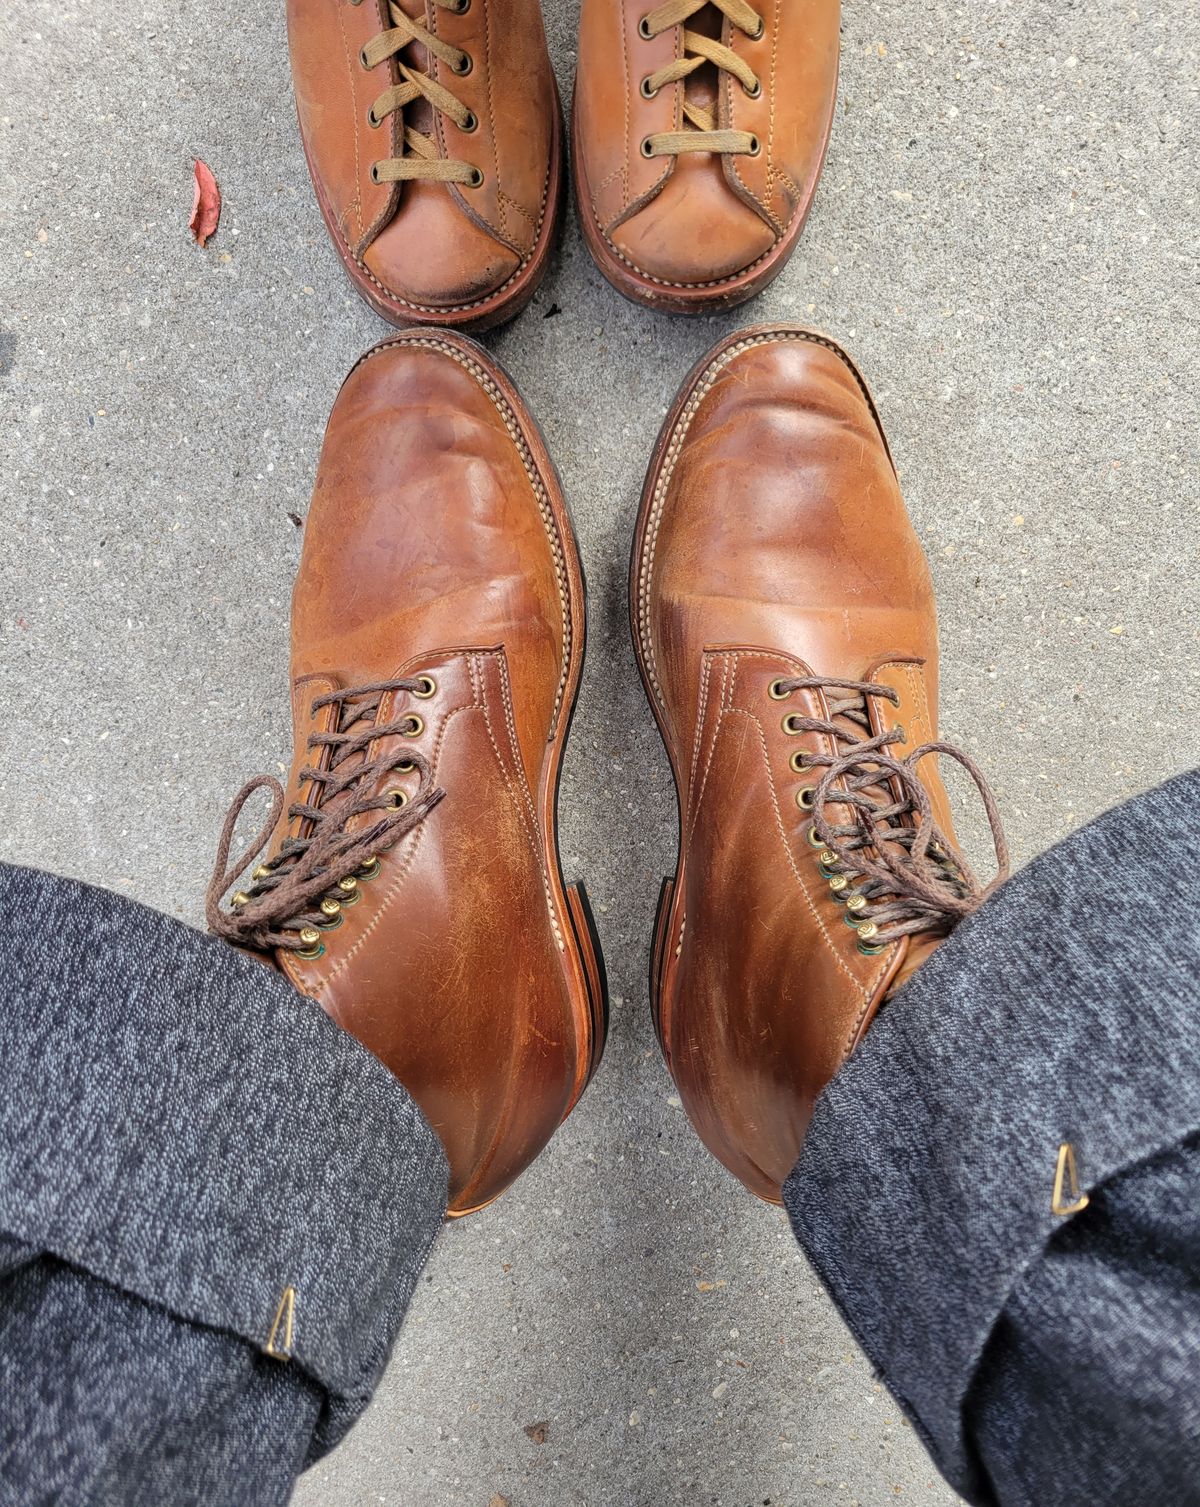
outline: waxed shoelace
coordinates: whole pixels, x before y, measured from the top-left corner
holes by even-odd
[[[807,677],[780,679],[773,693],[782,698],[796,690],[821,690],[827,697],[828,720],[792,713],[789,721],[794,732],[815,732],[832,737],[843,751],[837,754],[808,753],[804,757],[805,767],[824,770],[809,799],[814,832],[832,858],[822,864],[827,876],[845,875],[854,884],[845,897],[849,903],[859,897],[855,924],[867,928],[873,951],[910,934],[944,935],[979,906],[1008,876],[1011,861],[998,806],[983,773],[968,755],[944,741],[928,742],[899,759],[888,750],[905,736],[899,729],[871,734],[868,697],[899,701],[894,690],[878,683]],[[997,860],[997,876],[984,887],[957,849],[936,824],[929,795],[916,770],[921,758],[941,753],[962,764],[978,790],[988,818]],[[833,805],[849,811],[849,820],[834,824],[827,809]]]
[[[473,63],[468,53],[443,41],[407,15],[393,0],[388,0],[391,28],[377,35],[361,49],[360,63],[368,71],[394,56],[400,80],[381,93],[369,109],[368,118],[371,127],[379,127],[393,114],[400,115],[404,150],[402,156],[383,158],[372,163],[371,176],[374,182],[387,183],[419,180],[477,187],[482,181],[481,169],[464,161],[440,157],[436,141],[403,120],[404,109],[422,99],[466,132],[475,130],[476,115],[442,85],[398,55],[415,42],[448,66],[453,73],[466,75]],[[458,14],[467,8],[462,0],[433,0],[438,7]]]
[[[710,4],[751,39],[761,37],[765,22],[746,0],[667,0],[649,13],[639,23],[639,34],[647,40],[678,25],[683,25],[683,55],[642,79],[641,90],[648,99],[664,87],[684,80],[707,63],[734,76],[751,99],[761,94],[761,82],[747,63],[729,47],[697,31],[687,28],[685,24]],[[643,140],[641,150],[646,157],[668,157],[700,152],[756,156],[761,147],[754,133],[717,128],[716,112],[685,98],[682,106],[686,129],[651,134]]]
[[[385,725],[378,722],[379,706],[387,693],[427,694],[419,677],[334,692],[313,702],[313,713],[330,704],[338,707],[337,724],[332,731],[312,734],[307,742],[308,751],[331,750],[324,767],[303,768],[299,784],[312,786],[308,800],[288,806],[288,818],[308,825],[308,835],[285,838],[274,861],[255,868],[253,884],[236,896],[230,909],[221,902],[238,876],[266,849],[284,807],[284,789],[273,776],[259,775],[247,782],[232,802],[225,819],[206,899],[206,918],[210,931],[237,945],[268,951],[277,948],[301,952],[309,945],[301,932],[327,928],[339,902],[339,884],[351,879],[420,823],[445,794],[434,786],[429,762],[416,750],[366,757],[370,745],[378,740],[412,735],[413,714],[399,715]],[[233,863],[228,860],[236,824],[249,797],[262,787],[272,792],[271,813],[257,836]],[[390,770],[420,773],[419,789],[410,799],[402,790],[373,796],[366,792],[379,775]],[[351,819],[373,812],[376,819],[347,831]]]

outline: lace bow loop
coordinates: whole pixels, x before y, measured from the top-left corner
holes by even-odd
[[[941,740],[924,743],[900,759],[891,750],[905,736],[897,727],[872,733],[869,703],[873,697],[899,704],[895,690],[876,682],[799,677],[776,681],[772,694],[781,699],[795,690],[821,691],[826,697],[829,717],[790,716],[791,730],[816,732],[834,740],[839,752],[808,754],[807,763],[823,770],[809,800],[815,836],[824,846],[823,865],[827,874],[853,878],[856,888],[843,896],[854,905],[855,925],[872,926],[872,950],[907,935],[924,932],[943,934],[976,909],[1008,876],[1011,859],[995,798],[978,764],[963,751]],[[918,772],[919,762],[932,755],[946,755],[962,765],[978,790],[988,819],[997,861],[997,876],[982,886],[948,834],[938,826],[930,794]],[[832,820],[833,806],[848,813],[842,822]]]
[[[209,930],[233,943],[263,950],[282,949],[299,951],[310,945],[300,933],[337,924],[347,885],[353,891],[355,877],[419,825],[445,796],[434,784],[431,763],[414,747],[398,757],[394,746],[384,752],[388,740],[412,737],[424,723],[410,713],[381,726],[378,718],[385,696],[400,691],[428,696],[427,676],[334,692],[315,700],[312,711],[331,705],[338,707],[335,729],[310,735],[308,749],[329,750],[327,764],[303,767],[298,780],[313,791],[306,800],[289,805],[286,816],[309,830],[303,835],[285,837],[274,860],[257,866],[249,889],[234,896],[232,908],[224,908],[221,901],[238,876],[265,853],[284,811],[285,793],[278,779],[264,774],[251,779],[235,797],[224,820],[205,906]],[[234,862],[229,859],[237,823],[250,796],[264,787],[271,792],[270,815],[258,834]],[[372,794],[381,776],[391,770],[419,774],[419,787],[412,797],[401,789]]]

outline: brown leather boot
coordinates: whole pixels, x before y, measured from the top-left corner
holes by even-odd
[[[237,795],[226,821],[207,907],[212,931],[269,956],[293,983],[383,1060],[416,1099],[446,1147],[451,1167],[450,1212],[463,1213],[492,1200],[533,1160],[578,1099],[601,1055],[607,1019],[602,964],[582,886],[564,884],[557,847],[556,787],[584,654],[584,585],[568,514],[541,436],[509,380],[479,347],[461,336],[412,330],[377,347],[361,360],[343,385],[328,422],[292,605],[292,701],[296,749],[286,792],[262,775]],[[248,796],[262,785],[273,791],[274,810],[257,842],[230,864],[232,828]],[[225,908],[220,902],[239,874],[269,845],[270,855]]]
[[[673,312],[704,312],[736,305],[757,293],[779,273],[797,243],[815,192],[833,119],[839,56],[839,0],[662,0],[583,0],[573,118],[573,159],[578,203],[585,239],[600,269],[614,286],[632,300]]]
[[[289,46],[301,134],[320,208],[340,257],[358,291],[380,315],[398,325],[421,323],[481,330],[516,315],[536,290],[546,270],[560,221],[565,177],[560,103],[546,45],[538,0],[287,0]]]
[[[652,1006],[664,1054],[688,1113],[707,1147],[753,1191],[773,1202],[795,1163],[816,1096],[860,1040],[882,1001],[985,894],[959,854],[934,751],[958,758],[981,784],[1004,876],[1007,860],[994,803],[969,759],[937,740],[937,625],[927,565],[904,506],[878,416],[859,373],[833,342],[795,327],[762,327],[722,341],[689,376],[662,430],[643,493],[631,570],[631,624],[644,682],[671,760],[682,817],[677,875],[663,883],[652,958]]]

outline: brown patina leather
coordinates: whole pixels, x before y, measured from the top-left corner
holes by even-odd
[[[291,676],[296,750],[285,798],[294,815],[279,822],[268,844],[274,863],[230,905],[215,908],[230,879],[221,854],[209,913],[214,930],[253,947],[284,939],[273,955],[284,974],[386,1063],[418,1102],[448,1150],[453,1214],[492,1200],[539,1152],[579,1097],[602,1050],[605,1015],[602,967],[582,890],[562,880],[556,841],[556,784],[584,654],[583,582],[569,518],[542,439],[511,384],[482,349],[459,335],[411,331],[377,347],[358,363],[339,394],[326,431],[293,599]],[[284,855],[320,827],[321,840],[352,793],[361,810],[343,822],[352,835],[385,820],[398,801],[399,826],[343,873],[331,860],[325,893],[333,902],[332,925],[307,949],[272,902],[304,855]],[[329,813],[317,821],[302,814],[325,798],[303,771],[339,760],[328,783]],[[373,725],[389,731],[372,742],[359,735]],[[362,710],[347,736],[336,731]],[[341,693],[368,688],[349,704]],[[348,758],[346,736],[360,737]]]
[[[663,1050],[687,1111],[708,1148],[755,1193],[774,1202],[798,1154],[816,1096],[857,1044],[890,988],[928,956],[945,930],[983,895],[955,849],[949,803],[932,754],[884,781],[888,800],[904,782],[916,783],[941,857],[911,864],[915,817],[895,818],[897,867],[931,872],[946,895],[947,912],[916,933],[866,951],[847,904],[830,885],[829,853],[813,821],[830,830],[849,810],[835,798],[848,777],[827,766],[857,740],[879,737],[876,756],[882,765],[937,739],[937,633],[929,570],[904,506],[876,410],[858,372],[833,342],[794,327],[766,327],[732,336],[710,353],[686,381],[664,426],[643,495],[631,572],[631,620],[643,679],[671,759],[681,810],[678,873],[663,885],[652,966],[652,997]],[[836,734],[789,729],[785,718],[827,722],[833,705]],[[806,761],[824,759],[827,803],[810,809],[823,770]],[[814,680],[864,683],[862,694],[807,684]],[[835,710],[847,701],[859,702],[865,726]]]
[[[402,10],[452,53],[449,62],[416,41],[367,68],[361,53],[394,28],[388,0],[288,0],[288,34],[299,127],[320,207],[340,257],[357,289],[380,314],[394,323],[482,329],[511,317],[530,299],[546,270],[559,224],[565,174],[560,104],[546,46],[539,0],[402,0]],[[468,164],[479,172],[479,182],[373,181],[372,168],[410,154],[406,128],[432,140],[439,158]],[[461,104],[468,128],[421,97],[373,123],[372,108],[390,89],[405,82],[405,69],[428,76]],[[465,73],[450,65],[465,58]]]
[[[656,8],[647,0],[582,0],[573,125],[574,169],[580,216],[588,245],[605,276],[628,297],[653,306],[683,313],[732,306],[760,291],[781,269],[796,244],[814,195],[833,118],[839,55],[839,0],[749,0],[763,25],[756,39],[710,4],[683,23],[647,38],[638,28]],[[645,157],[642,143],[690,127],[684,105],[699,105],[722,131],[752,134],[760,150]],[[731,50],[761,86],[756,96],[728,70],[706,65],[646,97],[642,82],[687,55],[685,39],[688,32],[711,37]]]

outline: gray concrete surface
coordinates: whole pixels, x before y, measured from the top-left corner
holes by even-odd
[[[577,520],[591,586],[591,651],[562,793],[565,858],[597,902],[615,1002],[605,1065],[574,1118],[534,1169],[494,1208],[445,1232],[378,1400],[349,1442],[302,1483],[298,1503],[574,1507],[740,1507],[953,1501],[796,1252],[780,1215],[745,1196],[690,1135],[652,1040],[644,983],[656,886],[672,863],[675,816],[667,768],[637,682],[625,627],[625,568],[638,487],[657,425],[684,370],[721,334],[748,320],[805,320],[846,341],[873,381],[941,598],[945,726],[990,768],[1022,860],[1107,806],[1197,761],[1196,186],[1200,12],[1195,2],[848,0],[840,104],[827,170],[805,238],[787,272],[755,307],[700,324],[651,317],[623,303],[593,269],[572,224],[539,302],[491,341],[544,425]],[[293,123],[281,3],[35,0],[0,16],[0,677],[0,855],[110,885],[195,923],[225,803],[248,772],[284,766],[287,602],[322,425],[342,374],[386,329],[349,291],[318,219]],[[193,153],[212,164],[226,195],[221,229],[206,252],[187,239]],[[548,29],[564,92],[573,77],[575,6],[551,0]]]

